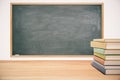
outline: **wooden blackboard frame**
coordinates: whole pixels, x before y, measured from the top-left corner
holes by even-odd
[[[12,24],[13,26],[12,21],[12,6],[15,5],[101,5],[101,22],[102,26],[101,24],[102,33],[101,31],[102,35],[101,33],[103,39],[104,37],[104,3],[98,2],[33,2],[35,3],[31,2],[23,2],[25,3],[21,2],[12,2],[14,3],[10,3],[10,57],[14,56],[12,53],[12,48],[13,50],[12,46],[13,48],[12,41]],[[36,56],[42,56],[40,55],[29,55],[29,56],[33,56],[31,57]],[[72,56],[73,58],[73,55],[65,55],[63,56],[68,56],[68,57]],[[46,55],[48,57],[52,55],[50,55]],[[77,56],[79,55],[74,55],[74,57]],[[28,56],[28,55],[24,55],[24,56]],[[54,56],[56,57],[56,55],[53,55]],[[44,54],[43,56],[45,56]],[[59,56],[58,54],[57,56]]]

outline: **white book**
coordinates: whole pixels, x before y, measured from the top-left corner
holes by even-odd
[[[114,39],[110,38],[112,39],[93,39],[93,41],[106,42],[119,43],[120,43],[120,38],[118,39]]]

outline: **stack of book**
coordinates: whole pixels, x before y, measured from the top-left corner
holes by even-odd
[[[93,39],[95,40],[91,41],[91,47],[93,47],[94,51],[94,58],[92,62],[92,66],[94,67],[101,72],[105,74],[120,74],[120,39]]]

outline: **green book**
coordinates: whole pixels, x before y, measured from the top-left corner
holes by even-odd
[[[99,57],[103,59],[105,59],[105,55],[104,54],[96,53],[95,51],[94,55]]]
[[[94,48],[94,52],[101,53],[103,54],[105,51],[104,49],[100,48]]]
[[[120,54],[120,49],[106,49],[98,48],[94,48],[94,52],[104,54]]]
[[[120,60],[120,54],[103,54],[94,52],[94,55],[99,57],[105,60]]]

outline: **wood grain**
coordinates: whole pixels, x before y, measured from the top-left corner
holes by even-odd
[[[25,61],[17,60],[3,60],[5,61],[0,61],[0,80],[120,80],[120,75],[105,75],[100,72],[91,66],[91,61],[74,60],[23,60]]]

